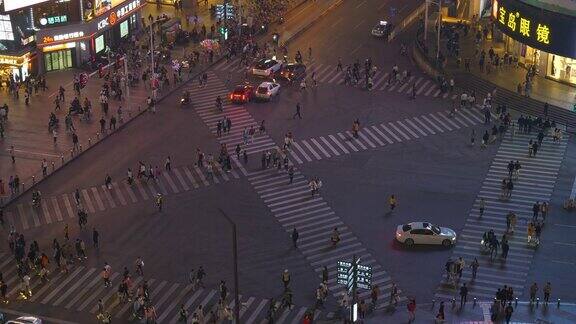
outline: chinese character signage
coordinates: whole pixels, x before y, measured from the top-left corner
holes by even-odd
[[[576,17],[549,11],[529,5],[518,0],[493,0],[492,14],[494,21],[497,26],[503,33],[520,42],[527,45],[546,52],[572,58],[576,58]]]

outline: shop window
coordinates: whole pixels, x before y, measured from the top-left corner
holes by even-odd
[[[547,76],[554,79],[572,84],[576,84],[576,60],[570,58],[549,54],[548,57],[548,63]]]
[[[72,50],[63,50],[61,51],[57,51],[45,53],[45,68],[47,72],[52,71],[65,69],[73,66]]]

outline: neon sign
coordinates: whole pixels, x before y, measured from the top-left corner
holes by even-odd
[[[97,30],[100,30],[107,27],[107,26],[116,24],[120,19],[134,11],[139,8],[141,4],[141,0],[134,0],[129,3],[112,12],[106,17],[99,21],[97,25]]]

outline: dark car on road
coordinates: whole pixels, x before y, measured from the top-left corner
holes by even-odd
[[[289,82],[298,81],[306,77],[306,67],[304,64],[296,63],[289,63],[285,65],[284,65],[278,76],[279,79],[289,81]]]
[[[248,102],[251,100],[254,93],[254,88],[252,85],[248,84],[244,84],[240,85],[237,85],[234,90],[230,95],[230,101],[234,103],[240,103],[240,104]]]

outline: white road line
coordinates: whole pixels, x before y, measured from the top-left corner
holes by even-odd
[[[247,320],[245,323],[248,324],[250,324],[254,322],[259,314],[267,303],[268,303],[268,300],[265,299],[260,302],[260,303],[256,308],[252,314]]]
[[[430,120],[424,115],[423,115],[419,117],[423,119],[427,122],[438,131],[442,133],[445,131],[442,129],[433,122]]]
[[[417,95],[421,95],[420,94],[430,82],[430,80],[426,80],[426,82],[420,87],[419,88],[417,92],[416,93]]]
[[[362,130],[358,132],[359,137],[360,137],[366,142],[373,148],[377,147],[376,146],[370,139],[363,134],[364,130]]]
[[[374,126],[371,126],[373,130],[383,137],[388,143],[393,144],[393,141],[386,135],[381,131],[379,130],[377,126],[373,125]]]
[[[51,305],[53,306],[57,306],[59,305],[71,294],[81,285],[85,283],[83,282],[88,279],[94,273],[96,269],[95,268],[91,268],[86,272],[84,274],[80,279],[76,280],[76,281],[67,291],[60,295],[58,299]]]
[[[125,182],[121,182],[124,184],[121,186],[120,184],[118,189],[121,190],[121,187],[125,187],[126,191],[132,202],[132,203],[136,203],[137,201],[136,195],[135,194],[132,188]],[[141,186],[138,184],[136,184],[136,186]],[[147,199],[146,195],[145,197],[145,201]]]
[[[186,182],[185,181],[182,175],[178,169],[174,169],[173,171],[176,176],[176,177],[181,185],[184,189],[185,191],[189,191],[190,189]]]
[[[443,122],[438,119],[434,114],[429,114],[429,116],[445,128],[449,131],[452,131],[452,128]]]
[[[120,202],[120,203],[122,206],[126,206],[127,204],[126,200],[123,194],[120,189],[120,187],[117,182],[116,184],[115,182],[112,184],[114,189],[114,193],[115,192],[117,197]]]
[[[81,192],[87,206],[90,213],[95,213],[95,210],[91,200],[86,189],[82,189]]]
[[[40,206],[41,204],[42,211],[42,215],[43,213],[46,223],[47,224],[53,223],[50,215],[49,212],[48,208],[47,203],[46,201],[41,201]]]
[[[323,154],[328,158],[332,157],[331,156],[324,148],[316,139],[313,138],[309,140],[318,147]]]
[[[147,193],[142,182],[135,184],[135,186],[138,190],[140,194],[144,199],[144,200],[148,200],[149,198]]]
[[[109,191],[103,184],[102,188],[105,196],[108,202],[111,207],[112,208],[116,208],[116,205],[110,193],[110,189]]]
[[[98,192],[97,187],[92,187],[91,190],[93,193],[98,209],[101,211],[105,210],[105,208],[102,200]]]
[[[367,127],[362,130],[366,133],[377,142],[379,146],[384,146],[385,144],[376,136],[371,132],[369,127]]]
[[[401,139],[393,132],[386,127],[385,124],[381,124],[380,127],[382,127],[382,129],[389,133],[395,140],[396,138],[396,141],[401,142],[402,142],[402,139]]]
[[[359,151],[358,148],[355,147],[348,138],[341,133],[338,133],[338,135],[353,151],[357,152]]]
[[[423,122],[418,119],[418,117],[413,117],[414,120],[423,127],[429,132],[432,134],[437,134]]]
[[[179,193],[180,191],[174,182],[172,178],[169,174],[169,171],[167,171],[162,173],[166,179],[170,187],[174,193]]]
[[[395,125],[391,122],[387,123],[397,132],[403,137],[407,140],[408,140],[412,139],[403,132]]]
[[[413,137],[418,138],[420,137],[413,131],[408,127],[401,122],[402,121],[397,121],[398,124],[412,135]]]
[[[293,142],[292,144],[302,155],[308,162],[311,162],[313,160],[310,157],[302,148],[297,142]]]
[[[320,138],[320,139],[323,143],[327,145],[329,149],[333,152],[334,155],[338,156],[341,154],[328,142],[330,141],[326,140],[322,135]]]
[[[411,126],[415,129],[421,134],[424,136],[425,136],[429,135],[423,131],[416,125],[410,120],[409,119],[405,119],[405,122]]]
[[[62,213],[58,204],[56,197],[52,197],[52,203],[54,210],[56,214],[56,219],[59,221],[63,221]]]
[[[345,154],[349,154],[351,152],[343,145],[342,144],[338,139],[333,135],[328,135],[328,136]]]
[[[191,182],[194,188],[199,188],[199,186],[197,182],[193,176],[191,171],[190,171],[188,167],[183,167],[184,172],[189,181]]]
[[[433,85],[424,93],[424,96],[428,96],[436,87],[437,86]]]
[[[206,178],[201,169],[196,165],[193,166],[193,167],[196,172],[199,176],[202,182],[206,187],[207,185],[208,187],[209,183]]]
[[[73,218],[75,217],[75,213],[74,213],[70,202],[67,194],[64,194],[62,195],[63,199],[65,208],[68,215],[68,218]]]
[[[321,160],[322,158],[312,147],[306,140],[301,140],[301,143],[308,148],[310,152],[314,155],[317,160]]]

